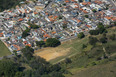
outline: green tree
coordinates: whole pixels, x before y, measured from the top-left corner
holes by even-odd
[[[67,23],[63,24],[63,29],[66,29],[67,28],[67,24],[65,24]]]
[[[23,77],[23,72],[16,72],[15,76],[13,77]]]
[[[92,45],[95,45],[98,40],[96,37],[91,37],[90,35],[89,39],[89,43]]]
[[[45,46],[45,42],[43,41],[36,41],[37,46],[41,47],[44,46]]]
[[[102,34],[104,32],[106,32],[106,30],[103,24],[101,23],[99,23],[98,27],[97,25],[99,33]]]
[[[27,46],[21,50],[24,56],[24,58],[25,56],[27,60],[31,60],[33,57],[34,49],[31,48]]]
[[[80,38],[80,39],[85,37],[84,33],[82,32],[78,34],[78,38]]]
[[[70,58],[66,58],[65,61],[66,64],[68,64],[72,62]]]
[[[13,52],[17,57],[17,51],[15,50]]]
[[[23,38],[28,36],[30,31],[31,30],[27,28],[24,32],[23,30],[22,36]]]
[[[110,41],[111,40],[115,40],[116,39],[116,35],[114,34],[113,34],[109,36]]]
[[[86,15],[84,16],[87,18],[90,16]]]
[[[78,0],[79,2],[83,2],[83,0]]]
[[[0,77],[14,77],[15,73],[20,70],[19,69],[19,68],[17,64],[10,60],[8,60],[4,59],[0,61]]]
[[[95,13],[96,11],[97,13],[96,9],[91,10]]]
[[[82,46],[82,50],[83,49],[87,47],[84,43]]]
[[[7,0],[0,0],[0,11],[4,11],[4,10],[12,8],[16,6],[17,4],[18,6],[21,1],[26,1],[24,0],[9,0],[11,1]]]
[[[100,38],[99,42],[100,41],[102,43],[107,43],[107,38],[104,37]]]
[[[92,35],[98,35],[99,33],[99,31],[97,30],[91,30],[88,32]]]
[[[61,43],[58,39],[54,38],[48,38],[46,41],[46,46],[51,47],[55,47],[61,44]]]

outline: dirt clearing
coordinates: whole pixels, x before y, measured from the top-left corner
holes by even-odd
[[[39,56],[47,60],[48,61],[49,61],[58,57],[64,56],[67,55],[71,48],[61,48],[57,47],[55,48],[47,47],[49,48],[45,48],[35,51],[35,55],[34,53],[35,56]]]

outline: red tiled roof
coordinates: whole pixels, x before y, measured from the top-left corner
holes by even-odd
[[[19,18],[18,21],[23,21],[23,19],[21,18]]]
[[[69,3],[69,0],[65,0],[66,3]]]

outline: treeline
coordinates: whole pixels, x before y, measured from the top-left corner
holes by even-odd
[[[101,23],[99,23],[96,30],[91,30],[89,31],[90,35],[96,35],[100,34],[107,33],[107,30],[106,29],[111,27],[116,26],[116,22],[112,22],[112,24],[110,25],[105,25],[105,26]]]
[[[61,43],[58,39],[54,38],[49,38],[45,41],[36,41],[36,45],[40,47],[40,48],[43,47],[56,47],[60,45]]]
[[[15,57],[11,59],[4,59],[0,61],[0,77],[64,77],[62,73],[66,71],[62,69],[59,64],[57,64],[53,65],[48,62],[44,59],[40,57],[37,57],[33,56],[34,50],[31,48],[27,46],[28,47],[26,47],[23,49],[22,50],[23,55]]]
[[[103,24],[101,23],[99,23],[96,30],[91,30],[88,32],[92,35],[96,35],[104,33],[107,33],[107,31]]]
[[[19,4],[19,2],[24,1],[26,0],[0,0],[0,11],[4,11],[4,10],[12,8]]]

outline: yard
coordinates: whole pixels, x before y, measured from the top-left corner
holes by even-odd
[[[6,56],[11,54],[9,50],[0,39],[0,57]]]

